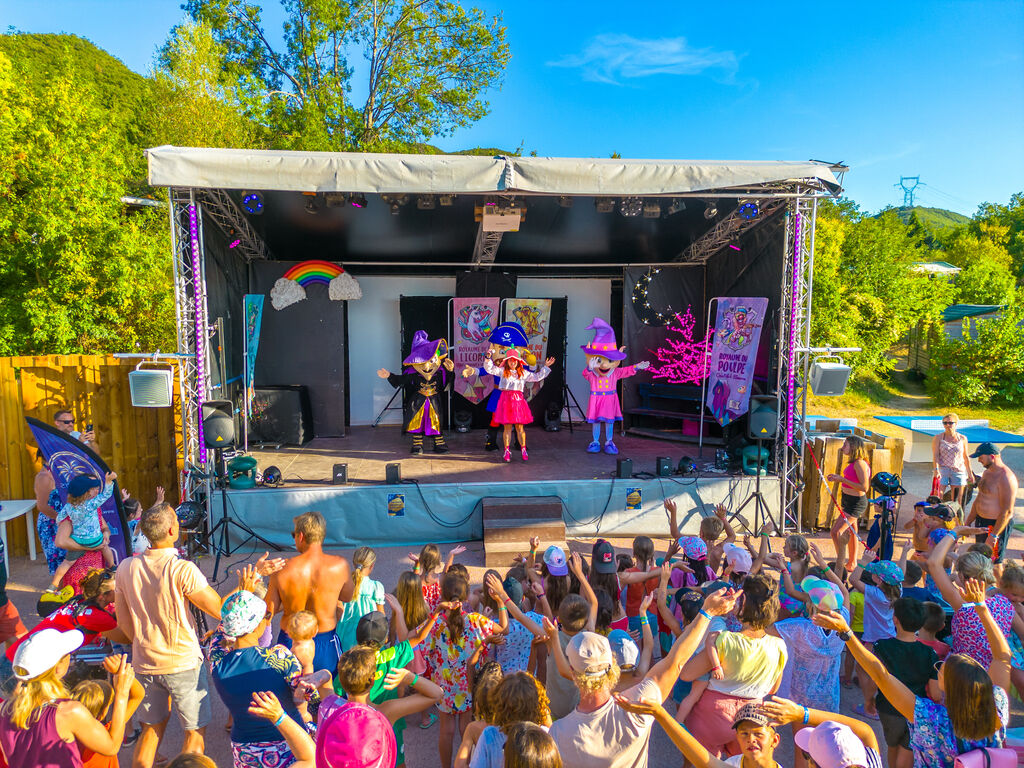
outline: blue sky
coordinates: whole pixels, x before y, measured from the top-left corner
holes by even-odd
[[[997,2],[724,3],[712,2],[497,2],[477,0],[488,13],[503,13],[513,56],[503,86],[489,95],[493,111],[476,125],[434,143],[446,149],[486,146],[550,155],[705,159],[816,159],[849,163],[846,192],[869,212],[903,200],[895,186],[901,175],[921,175],[917,203],[971,214],[982,201],[1006,203],[1012,193],[1024,190],[1024,2]],[[178,3],[165,0],[0,0],[1,22],[27,32],[71,32],[90,39],[138,71],[146,72],[170,28],[183,17]]]

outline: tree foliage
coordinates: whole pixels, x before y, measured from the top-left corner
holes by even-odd
[[[499,17],[488,19],[480,9],[466,9],[453,0],[282,0],[287,16],[283,29],[283,48],[272,44],[273,35],[264,27],[260,5],[246,0],[190,0],[184,5],[193,20],[208,25],[225,55],[225,78],[236,84],[249,117],[269,127],[277,145],[293,149],[327,150],[392,151],[450,133],[484,116],[489,109],[483,93],[500,83],[510,53]],[[348,52],[360,52],[365,64],[349,64]]]

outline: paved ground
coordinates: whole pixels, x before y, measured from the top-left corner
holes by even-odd
[[[27,624],[31,625],[37,598],[48,580],[45,564],[41,561],[32,562],[23,557],[12,559],[8,591]],[[410,768],[428,768],[439,765],[437,749],[437,725],[425,732],[414,725],[406,730],[406,751]],[[207,733],[207,753],[223,768],[231,765],[230,746],[223,725],[226,721],[226,713],[218,698],[214,695],[214,719]],[[373,575],[391,591],[400,572],[409,566],[403,559],[408,552],[407,548],[380,548],[378,552],[378,563]],[[682,756],[656,726],[651,745],[651,768],[679,768]],[[908,465],[904,473],[904,484],[908,490],[908,503],[921,496],[930,485],[930,474],[927,465]],[[466,542],[467,552],[458,559],[470,568],[471,576],[478,581],[483,578],[483,551],[481,542]],[[175,722],[168,729],[161,751],[168,756],[176,754],[181,744],[181,732]],[[1007,449],[1004,457],[1020,478],[1024,478],[1024,449]],[[843,690],[842,711],[852,714],[853,707],[861,701],[859,690]],[[788,734],[784,734],[778,761],[783,765],[792,765],[792,741]],[[1010,556],[1020,560],[1024,547],[1024,537],[1018,534],[1011,539]],[[571,548],[589,553],[591,541],[570,541]],[[831,545],[825,533],[812,536],[826,551],[831,552]],[[233,586],[233,576],[222,580],[216,587],[223,593]],[[627,540],[612,541],[620,551],[627,551],[632,543]],[[1018,500],[1018,520],[1024,519],[1024,493]],[[1024,722],[1024,716],[1017,703],[1014,716],[1015,725]],[[121,753],[122,765],[130,765],[130,749]],[[212,571],[212,560],[204,559],[200,564],[206,572]],[[231,564],[250,562],[251,557],[235,557]],[[777,551],[780,542],[775,540],[772,545]],[[351,556],[351,551],[339,551],[344,555]]]

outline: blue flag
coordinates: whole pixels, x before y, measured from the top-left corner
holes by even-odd
[[[246,393],[246,409],[248,414],[254,392],[254,379],[255,365],[259,344],[260,330],[264,299],[263,294],[245,294],[244,299],[245,341],[247,354],[246,359],[246,379],[245,383]]]
[[[102,483],[110,470],[106,463],[89,447],[52,426],[30,417],[25,417],[41,453],[53,477],[62,504],[67,502],[67,486],[71,479],[79,474],[85,474],[97,479]],[[131,556],[132,552],[127,532],[127,522],[123,508],[119,487],[115,481],[112,495],[101,507],[102,516],[110,532],[109,544],[114,553],[116,561]]]

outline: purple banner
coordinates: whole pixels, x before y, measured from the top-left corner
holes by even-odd
[[[63,432],[34,418],[25,417],[45,462],[53,476],[62,505],[67,499],[67,486],[71,479],[79,474],[89,475],[103,483],[109,468],[103,460],[87,446]],[[119,487],[115,480],[113,493],[101,508],[102,516],[110,531],[110,545],[117,561],[129,556],[132,551],[126,538],[127,522],[124,514]]]
[[[707,405],[720,425],[725,426],[748,411],[750,392],[761,331],[768,301],[765,297],[746,298],[718,297],[717,302],[717,315],[707,383]]]

